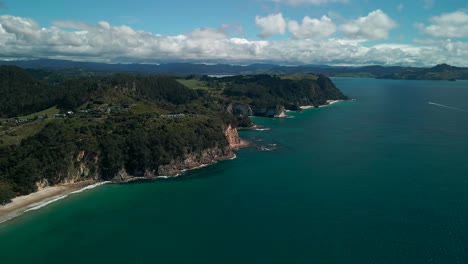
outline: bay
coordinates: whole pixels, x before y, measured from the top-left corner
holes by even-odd
[[[175,179],[117,185],[107,185],[69,197],[0,225],[0,263],[297,263],[468,263],[468,82],[383,80],[334,78],[334,82],[344,93],[357,100],[337,103],[328,107],[287,113],[294,118],[282,119],[254,118],[255,122],[272,129],[265,131],[242,131],[241,135],[266,151],[250,148],[239,151],[236,159],[193,171]]]

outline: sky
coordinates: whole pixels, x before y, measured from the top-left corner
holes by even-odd
[[[432,66],[442,63],[468,67],[468,2],[457,0],[248,0],[175,0],[170,1],[148,0],[123,1],[119,0],[86,0],[74,1],[52,0],[33,1],[29,0],[0,0],[0,60],[18,60],[43,58],[112,63],[163,63],[172,62],[223,63],[241,65],[256,63],[272,63],[284,65],[373,65]]]

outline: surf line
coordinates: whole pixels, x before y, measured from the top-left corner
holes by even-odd
[[[463,111],[467,111],[468,113],[468,110],[460,108],[449,106],[441,104],[430,102],[428,102],[428,104],[437,106],[446,108],[456,110]]]

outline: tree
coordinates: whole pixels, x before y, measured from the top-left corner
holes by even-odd
[[[0,205],[3,205],[8,203],[12,201],[10,200],[15,197],[15,194],[11,185],[4,180],[0,180]]]

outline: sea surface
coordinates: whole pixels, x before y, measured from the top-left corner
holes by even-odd
[[[214,263],[360,263],[468,263],[468,81],[416,81],[334,78],[334,82],[342,91],[355,100],[337,103],[328,107],[287,113],[295,118],[283,119],[254,118],[255,122],[272,129],[264,131],[242,131],[241,135],[259,146],[239,151],[236,159],[189,172],[180,178],[128,184],[109,184],[74,195],[0,225],[0,263]]]

